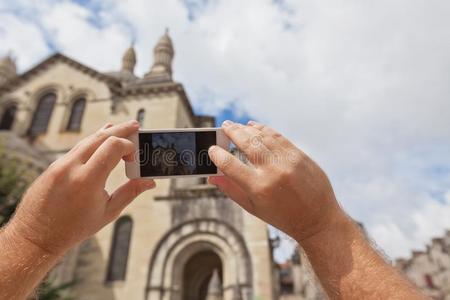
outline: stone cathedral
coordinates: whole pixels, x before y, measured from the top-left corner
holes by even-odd
[[[201,178],[171,180],[158,180],[156,189],[144,193],[125,209],[117,220],[67,254],[49,275],[55,282],[74,282],[69,291],[73,299],[91,300],[136,299],[156,300],[253,299],[275,299],[272,252],[266,224],[248,214]],[[81,139],[91,134],[108,122],[117,123],[136,118],[144,128],[214,127],[214,117],[195,114],[182,84],[172,80],[174,48],[167,31],[156,44],[153,64],[146,75],[140,78],[133,73],[137,60],[133,46],[124,52],[121,70],[106,73],[95,70],[60,53],[54,54],[22,74],[17,74],[14,60],[7,56],[0,61],[0,129],[7,134],[7,147],[22,151],[40,162],[50,162],[67,152]],[[106,188],[112,190],[126,180],[123,163],[110,176]]]

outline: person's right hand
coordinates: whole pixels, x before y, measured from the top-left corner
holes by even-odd
[[[221,177],[210,177],[209,182],[215,185],[232,199],[249,212],[283,231],[299,241],[304,240],[332,226],[333,222],[344,215],[337,202],[331,185],[326,175],[317,164],[280,134],[272,129],[261,124],[251,121],[247,126],[226,121],[222,126],[225,133],[237,147],[241,151],[246,155],[251,164],[245,164],[230,153],[217,146],[212,146],[209,150],[209,154],[212,160],[225,175]]]

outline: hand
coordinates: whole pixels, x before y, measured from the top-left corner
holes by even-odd
[[[222,126],[225,133],[236,146],[240,150],[246,155],[251,165],[245,164],[224,149],[214,146],[209,149],[209,154],[212,160],[225,175],[224,177],[212,177],[208,180],[250,213],[273,225],[299,241],[306,239],[310,237],[332,225],[334,220],[344,215],[337,202],[332,187],[326,175],[316,163],[284,137],[272,129],[263,125],[252,121],[246,126],[228,121],[226,120]]]
[[[110,195],[105,189],[106,181],[110,173],[122,158],[129,160],[133,160],[134,144],[125,138],[138,130],[139,125],[135,120],[114,126],[108,124],[94,134],[84,139],[65,155],[53,163],[49,167],[31,186],[26,193],[7,229],[13,235],[28,241],[51,254],[60,255],[78,243],[95,233],[118,216],[123,209],[137,196],[142,192],[155,186],[154,181],[140,179],[130,180],[121,186]]]

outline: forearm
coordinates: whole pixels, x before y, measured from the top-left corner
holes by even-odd
[[[358,226],[343,213],[338,213],[330,226],[325,230],[305,240],[298,240],[305,251],[315,272],[320,280],[323,287],[331,299],[426,299],[419,291],[395,269],[384,261],[382,257],[373,249]]]
[[[0,299],[26,299],[32,292],[58,260],[59,256],[48,252],[44,249],[37,246],[28,240],[15,233],[10,225],[0,231]]]

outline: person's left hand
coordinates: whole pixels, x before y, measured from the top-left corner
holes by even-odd
[[[153,188],[155,184],[153,180],[136,179],[130,180],[121,186],[110,195],[105,189],[106,181],[110,173],[122,159],[129,160],[133,159],[134,144],[126,138],[138,130],[139,124],[135,120],[114,126],[108,124],[92,135],[84,139],[65,155],[51,164],[49,168],[34,182],[25,194],[17,210],[15,215],[6,228],[10,233],[31,243],[51,254],[61,255],[76,244],[97,232],[104,226],[115,219],[126,206],[136,197],[145,190]]]

